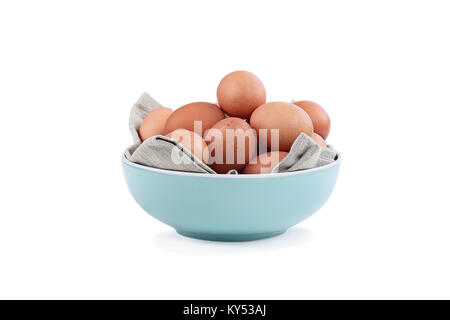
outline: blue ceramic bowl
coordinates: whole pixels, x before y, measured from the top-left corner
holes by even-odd
[[[289,228],[310,216],[323,206],[331,194],[337,179],[340,163],[340,154],[333,164],[313,169],[287,173],[248,175],[221,175],[179,172],[152,168],[133,163],[122,156],[123,170],[130,192],[138,204],[150,215],[173,228],[184,236],[208,240],[225,241],[246,241],[270,237],[284,233]]]

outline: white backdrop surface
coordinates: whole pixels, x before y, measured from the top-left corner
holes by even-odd
[[[0,192],[0,298],[86,298],[189,299],[252,298],[256,299],[345,298],[450,298],[450,257],[449,154],[450,79],[449,4],[445,1],[70,1],[2,1],[0,5],[0,129],[1,141]],[[277,238],[247,243],[215,243],[183,238],[141,210],[128,192],[120,166],[120,154],[132,141],[127,127],[129,108],[144,90],[168,107],[175,108],[192,101],[215,101],[215,90],[222,76],[237,69],[249,70],[259,76],[267,88],[268,100],[310,99],[326,107],[333,123],[328,141],[342,153],[343,161],[336,189],[327,204],[315,215]]]

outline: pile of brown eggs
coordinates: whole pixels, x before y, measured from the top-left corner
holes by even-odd
[[[185,105],[174,111],[164,107],[153,110],[144,119],[140,127],[139,133],[142,141],[152,136],[159,135],[164,135],[177,141],[197,157],[218,173],[226,173],[233,169],[245,174],[270,173],[275,166],[287,155],[293,143],[300,133],[304,133],[312,138],[321,147],[327,146],[325,141],[330,131],[330,120],[326,111],[317,103],[310,101],[297,101],[292,103],[282,102],[266,102],[266,90],[260,79],[250,72],[244,71],[235,71],[225,76],[221,81],[217,89],[217,104],[205,102],[196,102]],[[225,133],[233,129],[234,135],[230,136]],[[275,139],[271,133],[275,128],[277,132]],[[221,153],[216,151],[221,147]]]

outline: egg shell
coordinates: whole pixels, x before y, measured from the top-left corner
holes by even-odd
[[[184,147],[186,148],[194,155],[205,163],[209,162],[209,155],[208,148],[206,143],[201,136],[191,131],[184,129],[177,129],[165,135],[168,137],[176,141]]]
[[[257,130],[259,140],[259,145],[267,143],[267,150],[274,151],[274,150],[289,151],[293,143],[300,133],[304,133],[311,137],[313,130],[313,125],[311,120],[307,113],[302,109],[294,104],[283,102],[271,102],[262,105],[255,110],[252,115],[250,121],[250,125]],[[270,129],[279,129],[279,144],[277,149],[276,142],[272,142],[272,137]],[[260,129],[267,129],[267,136],[263,135]]]
[[[215,125],[205,132],[204,138],[210,149],[211,156],[209,166],[218,173],[226,173],[232,169],[239,170],[243,168],[256,153],[257,141],[257,137],[256,133],[247,122],[242,119],[234,117],[230,117],[216,123]],[[231,158],[232,156],[232,163],[228,163],[227,156]],[[227,130],[231,130],[228,133],[233,135],[231,140],[231,136],[227,136]],[[216,139],[221,139],[221,143],[218,145]],[[222,147],[221,152],[219,152],[215,149]]]
[[[266,93],[264,85],[258,77],[247,71],[235,71],[225,76],[221,81],[217,89],[217,97],[220,107],[231,117],[239,117],[244,119],[248,119],[257,107],[265,103],[266,99]]]
[[[214,104],[206,102],[195,102],[183,106],[175,110],[168,118],[166,122],[164,131],[167,133],[177,129],[184,129],[195,132],[194,127],[194,121],[201,121],[202,125],[201,135],[199,131],[198,133],[202,136],[206,130],[213,126],[217,122],[225,118],[224,114],[218,106]]]
[[[288,155],[288,152],[280,151],[274,151],[272,152],[264,153],[260,155],[255,159],[256,163],[248,163],[241,173],[244,174],[260,174],[271,173],[274,167],[284,158]]]
[[[300,107],[307,112],[311,119],[313,123],[314,128],[314,132],[318,134],[325,140],[326,140],[329,134],[330,130],[330,119],[328,114],[324,108],[318,104],[312,101],[302,100],[304,101],[297,101],[293,103]]]
[[[142,141],[147,139],[152,136],[164,134],[164,130],[167,119],[173,111],[172,109],[164,107],[160,107],[148,113],[142,122],[139,129],[139,135]]]
[[[316,133],[313,133],[311,137],[313,141],[314,141],[321,147],[326,148],[327,146],[326,142],[324,140],[321,136]]]

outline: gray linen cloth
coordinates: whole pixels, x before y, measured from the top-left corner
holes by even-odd
[[[273,168],[272,173],[276,173],[287,172],[310,169],[326,165],[336,161],[337,153],[332,146],[328,145],[327,148],[322,148],[306,134],[301,133],[294,142],[288,154],[277,166]]]
[[[133,145],[126,149],[125,154],[126,158],[132,162],[156,168],[180,171],[204,173],[214,173],[216,172],[192,154],[191,152],[176,141],[167,137],[160,135],[151,137],[142,142],[139,136],[139,128],[143,120],[148,113],[153,110],[163,106],[155,100],[147,93],[143,93],[136,103],[133,106],[130,113],[129,126],[133,139]],[[178,154],[176,164],[172,159],[172,153]]]
[[[155,168],[180,171],[216,174],[216,172],[176,141],[167,137],[160,135],[151,137],[142,142],[139,136],[139,128],[146,115],[151,111],[163,106],[147,93],[143,93],[136,103],[133,106],[130,112],[129,125],[133,140],[133,144],[125,150],[125,157],[132,162]],[[318,145],[306,134],[302,133],[294,142],[289,153],[271,172],[275,173],[288,172],[309,169],[322,166],[331,163],[336,159],[337,153],[332,147],[322,148]],[[237,174],[237,170],[231,170],[227,174]],[[173,160],[172,156],[175,152],[176,156],[176,164]]]

